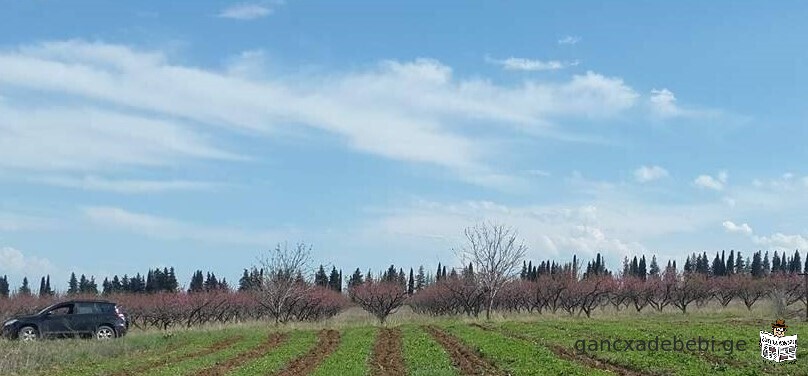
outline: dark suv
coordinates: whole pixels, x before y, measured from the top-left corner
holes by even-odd
[[[10,339],[20,339],[24,341],[29,341],[43,338],[84,336],[85,337],[92,336],[98,339],[110,339],[125,335],[128,328],[128,322],[125,315],[114,302],[99,300],[73,300],[52,305],[45,308],[35,315],[17,317],[7,321],[3,325],[3,336]]]

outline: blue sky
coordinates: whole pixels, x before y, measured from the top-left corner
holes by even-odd
[[[457,263],[451,249],[460,245],[463,227],[485,218],[517,227],[530,248],[530,259],[567,258],[573,251],[586,259],[601,251],[615,270],[623,256],[644,252],[681,260],[692,251],[808,249],[807,109],[808,5],[800,2],[625,2],[621,4],[508,2],[343,2],[289,1],[207,2],[0,1],[0,270],[16,284],[26,275],[34,281],[47,272],[62,283],[71,270],[97,276],[141,272],[152,266],[175,265],[184,284],[195,269],[212,270],[232,281],[264,251],[283,241],[312,243],[316,261],[348,270]]]

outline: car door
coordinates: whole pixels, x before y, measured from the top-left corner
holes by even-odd
[[[83,334],[94,333],[98,324],[99,318],[99,310],[94,302],[78,302],[75,306],[75,313],[72,321],[75,323],[75,330]]]
[[[74,310],[74,303],[65,303],[54,307],[44,314],[40,327],[41,335],[46,336],[57,336],[69,333],[72,325],[72,318]]]

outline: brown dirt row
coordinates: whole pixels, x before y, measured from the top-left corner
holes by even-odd
[[[225,375],[231,370],[250,361],[261,357],[278,347],[286,341],[288,335],[281,333],[273,333],[263,342],[257,347],[238,354],[234,357],[223,361],[196,373],[197,376],[220,376]]]
[[[447,352],[451,358],[454,366],[460,370],[462,375],[503,375],[504,373],[499,370],[475,351],[464,345],[459,339],[444,331],[433,326],[426,326],[425,329]]]
[[[403,348],[401,333],[400,329],[390,329],[384,328],[380,330],[374,345],[371,361],[371,374],[374,376],[406,376],[406,368],[403,358]]]
[[[113,374],[113,376],[131,376],[147,374],[152,369],[171,364],[175,364],[188,359],[205,356],[222,350],[229,347],[243,339],[243,336],[238,335],[236,336],[232,336],[213,343],[199,350],[184,354],[173,356],[167,356],[145,364],[129,369],[119,371]]]
[[[314,347],[309,352],[302,356],[297,358],[288,364],[285,368],[274,374],[276,376],[297,376],[309,374],[330,355],[336,350],[340,342],[340,335],[338,331],[334,330],[323,330],[318,333],[318,340]]]
[[[603,370],[607,370],[616,374],[624,376],[641,376],[647,374],[603,359],[596,358],[590,354],[580,354],[565,347],[555,344],[543,344],[549,349],[558,357],[569,361],[581,364],[587,367]],[[542,345],[532,338],[508,331],[496,329],[491,327],[474,323],[470,325],[488,331],[497,332],[513,338],[533,343],[537,345]]]

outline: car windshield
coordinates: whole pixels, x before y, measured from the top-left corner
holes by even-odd
[[[55,307],[59,305],[60,304],[53,304],[42,309],[36,314],[38,315],[42,315],[51,310]]]

